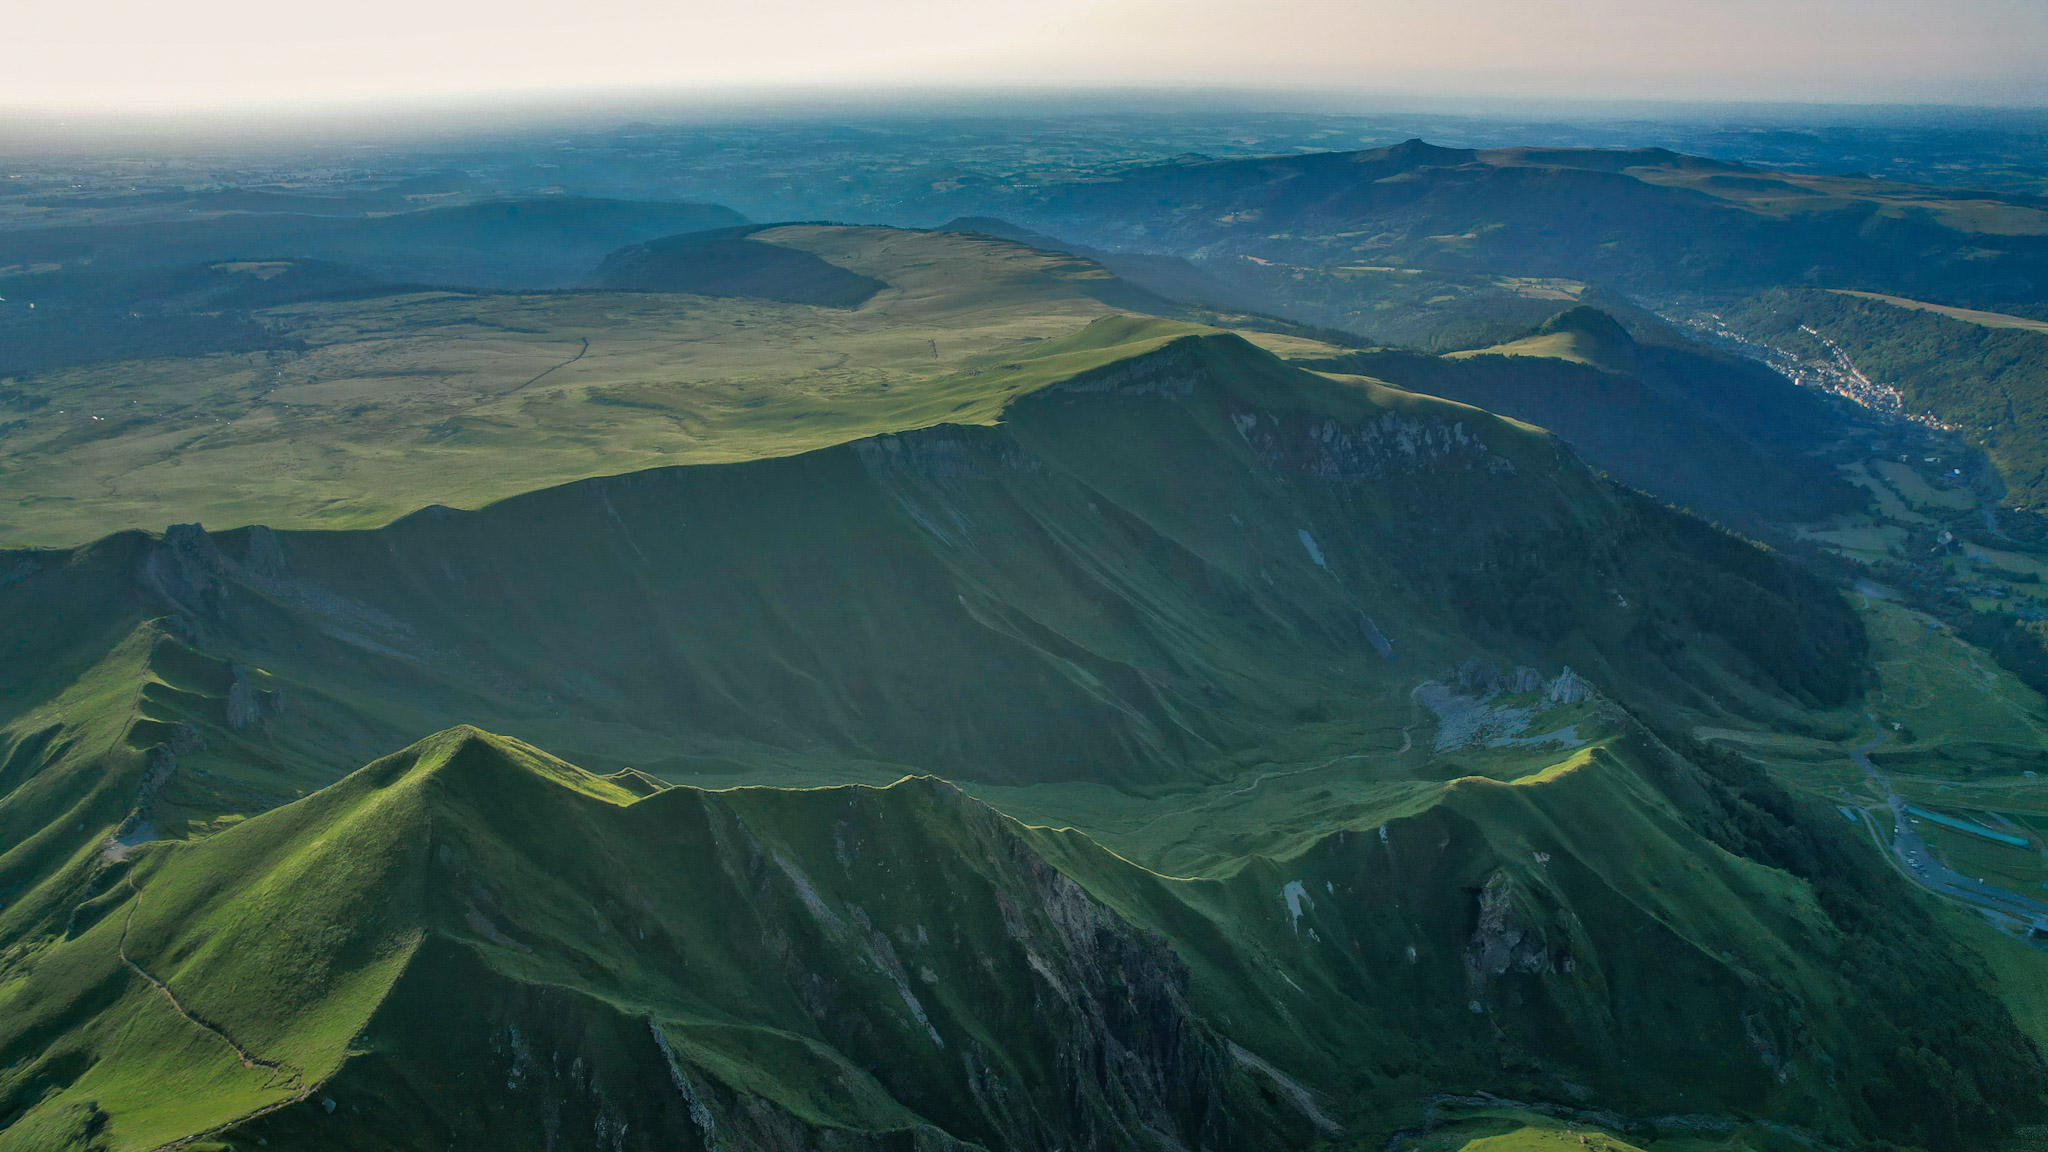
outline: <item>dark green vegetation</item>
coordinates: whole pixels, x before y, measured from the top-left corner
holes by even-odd
[[[1573,442],[1581,454],[1627,482],[1726,523],[1811,521],[1863,507],[1866,498],[1809,453],[1841,435],[1842,422],[1822,399],[1789,386],[1781,375],[1761,365],[1691,345],[1641,343],[1604,312],[1581,306],[1549,318],[1520,340],[1447,358],[1390,350],[1354,353],[1313,366],[1371,376],[1410,390],[1454,399],[1551,429]]]
[[[2039,1107],[2040,1059],[1981,977],[1885,874],[1753,770],[1663,731],[1703,723],[1766,732],[1854,702],[1865,638],[1842,600],[1766,552],[1599,480],[1551,435],[1454,403],[1289,367],[1239,338],[1216,333],[1039,379],[990,426],[939,425],[782,458],[591,479],[465,512],[431,509],[374,532],[174,531],[5,556],[6,749],[0,772],[0,1147],[150,1148],[195,1133],[223,1147],[371,1148],[572,1147],[1073,1147],[1374,1145],[1418,1121],[1431,1093],[1482,1091],[1622,1114],[1784,1122],[1818,1140],[1890,1139],[1945,1149],[1995,1134]],[[1122,347],[1132,321],[1100,320],[1081,346]],[[1264,819],[1220,815],[1251,798]]]
[[[645,238],[740,223],[738,214],[712,205],[646,204],[567,198],[474,204],[417,211],[367,211],[365,205],[303,197],[272,204],[260,198],[208,200],[181,218],[147,223],[82,224],[0,231],[0,373],[0,377],[101,361],[224,353],[300,350],[303,346],[261,311],[278,306],[389,295],[422,284],[503,289],[559,287],[579,282],[606,253]]]
[[[609,251],[650,238],[744,223],[738,213],[712,204],[634,202],[572,197],[483,202],[411,211],[381,206],[381,212],[341,200],[326,208],[311,197],[276,206],[251,201],[206,206],[177,219],[139,223],[78,224],[0,231],[0,264],[24,269],[9,295],[29,299],[46,284],[63,285],[62,273],[90,272],[100,278],[223,262],[294,257],[345,263],[385,280],[464,287],[537,288],[574,284]]]
[[[103,361],[297,349],[299,341],[255,315],[261,309],[311,301],[373,297],[405,290],[344,266],[305,260],[228,261],[107,278],[98,274],[36,276],[6,286],[18,299],[36,303],[36,309],[17,306],[0,311],[0,376],[14,376]]]
[[[885,282],[854,273],[803,250],[749,239],[758,227],[697,232],[650,241],[610,253],[599,267],[593,282],[603,288],[683,293],[719,297],[751,297],[790,303],[854,309],[888,286]]]
[[[2006,491],[2003,502],[2026,509],[2048,505],[2048,334],[2015,327],[1996,327],[1844,293],[1781,289],[1756,296],[1725,312],[1727,323],[1754,338],[1818,359],[1832,354],[1821,341],[1832,341],[1871,382],[1896,390],[1908,414],[1930,414],[1987,453]]]
[[[1209,261],[1257,260],[1324,270],[1354,264],[1521,276],[1564,277],[1657,294],[1803,283],[1894,292],[1946,303],[1983,305],[2048,298],[2048,207],[2030,197],[1768,171],[1656,149],[1454,149],[1414,141],[1375,150],[1229,160],[1182,160],[1038,191],[1027,207],[1010,207],[1009,218],[1087,243],[1200,256]]]
[[[941,230],[991,236],[1019,243],[1044,251],[1064,252],[1103,266],[1123,280],[1142,287],[1163,298],[1223,311],[1242,311],[1252,306],[1251,299],[1184,258],[1147,253],[1121,253],[1074,244],[991,217],[962,217],[944,224]]]
[[[1317,326],[1318,337],[1345,346],[1374,342],[1435,352],[1480,347],[1515,338],[1555,313],[1562,304],[1587,297],[1587,285],[1569,280],[1448,273],[1387,265],[1344,264],[1333,267],[1307,267],[1260,260],[1193,260],[1154,252],[1109,250],[1065,241],[989,217],[966,217],[949,222],[944,228],[997,236],[1045,250],[1067,252],[1102,265],[1122,279],[1182,305],[1224,313],[1273,313]]]

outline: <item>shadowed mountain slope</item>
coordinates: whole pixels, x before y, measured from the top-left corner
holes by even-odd
[[[1809,283],[1888,290],[1954,303],[2039,300],[2048,288],[2048,204],[2027,197],[1863,179],[1770,172],[1653,149],[1450,149],[1415,140],[1376,150],[1218,161],[1199,158],[1142,168],[1111,179],[1055,186],[1024,206],[1002,208],[1030,225],[1093,244],[1234,259],[1249,255],[1308,265],[1353,261],[1445,270],[1570,277],[1659,292]]]
[[[2048,501],[2048,333],[2010,322],[1999,326],[1841,292],[1777,288],[1725,310],[1729,324],[1753,338],[1810,360],[1847,364],[1870,384],[1894,393],[1901,412],[1934,417],[1985,451],[2012,506],[2039,509]]]
[[[574,284],[606,253],[649,238],[744,223],[739,214],[717,205],[606,200],[567,196],[490,202],[376,215],[335,215],[299,212],[208,212],[187,220],[20,229],[0,233],[0,265],[21,265],[36,271],[84,273],[100,278],[228,260],[318,259],[350,265],[389,281],[495,288],[540,288]]]
[[[1910,896],[1748,767],[1657,736],[1694,719],[1798,726],[1808,705],[1853,697],[1865,641],[1843,601],[1765,552],[1600,480],[1552,435],[1463,405],[1292,367],[1234,336],[1196,333],[1035,380],[988,426],[937,425],[771,460],[641,471],[353,532],[176,529],[0,557],[0,953],[0,1148],[148,1149],[198,1134],[232,1149],[592,1147],[1295,1148],[1338,1138],[1378,1146],[1437,1093],[1486,1091],[1639,1117],[1701,1115],[1801,1126],[1817,1142],[1879,1135],[1956,1148],[2037,1108],[2040,1060]],[[1284,819],[1262,826],[1213,819],[1209,802],[1338,767]],[[1113,817],[1118,799],[1155,797],[1198,829],[1160,841]],[[1067,831],[1011,818],[1064,805],[1089,815]]]
[[[471,514],[431,508],[378,531],[127,534],[75,552],[15,553],[10,600],[54,610],[88,590],[121,601],[132,624],[168,613],[166,628],[239,665],[263,669],[308,710],[324,697],[351,719],[309,742],[335,770],[467,716],[598,765],[730,773],[792,754],[993,781],[1090,780],[1143,789],[1233,768],[1200,766],[1316,716],[1401,710],[1417,677],[1486,653],[1625,685],[1641,705],[1765,716],[1848,692],[1860,639],[1840,601],[1761,552],[1604,485],[1551,436],[1457,404],[1291,368],[1233,336],[1194,336],[1054,382],[1009,404],[998,427],[939,426],[770,461],[644,472],[531,493]]]
[[[961,217],[941,225],[941,230],[993,236],[1048,251],[1064,252],[1101,264],[1120,278],[1167,299],[1220,310],[1256,310],[1261,304],[1245,293],[1222,282],[1183,258],[1151,253],[1114,252],[1074,244],[991,217]]]
[[[686,234],[649,241],[609,254],[593,276],[594,285],[605,288],[761,298],[785,302],[847,308],[858,306],[889,285],[830,263],[807,251],[751,239],[761,226]]]
[[[1298,1147],[1337,1137],[1374,1141],[1418,1118],[1425,1091],[1549,1094],[1642,1116],[1687,1109],[1796,1121],[1821,1141],[1879,1125],[1905,1132],[1896,1103],[1837,1092],[1830,1072],[1865,1083],[1897,1076],[1866,1013],[1842,1011],[1839,930],[1802,880],[1718,850],[1687,823],[1726,816],[1710,779],[1639,741],[1622,741],[1515,783],[1460,779],[1377,831],[1336,832],[1291,859],[1259,859],[1212,881],[1169,880],[1102,851],[1077,833],[1025,828],[929,778],[878,789],[632,790],[511,741],[462,728],[378,761],[317,794],[196,843],[143,845],[107,862],[59,941],[3,989],[0,1147],[137,1149],[203,1134],[230,1148],[545,1148],[551,1140],[598,1148],[999,1148]],[[1987,1028],[1969,1059],[1988,1110],[2023,1101],[2028,1058],[2007,1029]]]
[[[1513,342],[1440,358],[1388,349],[1308,362],[1314,367],[1369,375],[1407,389],[1460,401],[1549,428],[1572,443],[1591,463],[1643,489],[1726,523],[1748,526],[1769,521],[1817,520],[1862,506],[1865,498],[1810,453],[1841,436],[1844,422],[1823,400],[1761,364],[1694,346],[1639,342],[1604,312],[1582,306],[1560,313]]]

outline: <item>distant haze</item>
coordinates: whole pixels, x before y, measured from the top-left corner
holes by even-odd
[[[340,102],[358,104],[513,93],[734,89],[799,86],[1270,87],[1556,98],[1857,101],[2048,105],[2048,2],[2038,0],[1117,0],[751,0],[743,3],[672,0],[360,0],[343,6],[246,0],[10,0],[0,107],[87,110],[273,109]]]

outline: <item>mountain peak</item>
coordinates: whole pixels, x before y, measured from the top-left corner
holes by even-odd
[[[1608,313],[1588,305],[1577,305],[1546,319],[1530,335],[1544,335],[1563,332],[1578,333],[1624,345],[1633,345],[1635,341],[1624,326]]]
[[[1633,375],[1637,369],[1637,344],[1624,326],[1603,310],[1580,304],[1550,317],[1521,338],[1496,346],[1450,354],[1453,359],[1484,355],[1526,356],[1570,361],[1619,375]]]
[[[1378,161],[1395,163],[1407,167],[1430,165],[1460,165],[1468,162],[1476,155],[1472,150],[1448,148],[1431,144],[1417,136],[1381,149],[1363,151],[1353,154],[1357,160],[1367,162]]]

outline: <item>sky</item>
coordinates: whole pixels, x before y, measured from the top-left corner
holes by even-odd
[[[351,0],[347,5],[255,0],[0,0],[10,52],[0,75],[0,108],[153,113],[205,109],[254,111],[556,93],[741,91],[832,87],[1261,88],[1541,98],[1945,103],[2048,107],[2048,0],[850,0]]]

